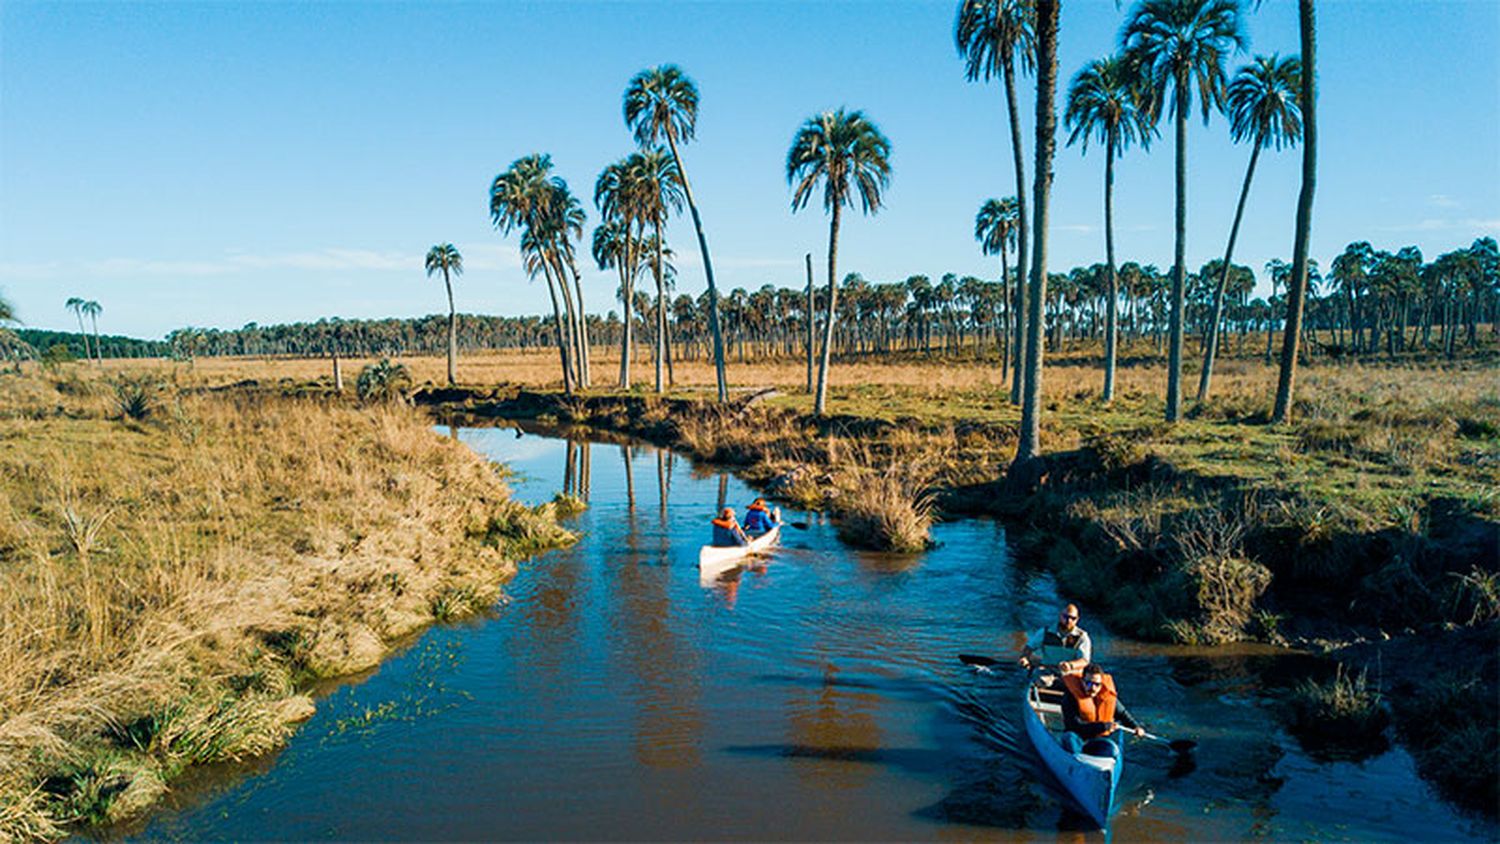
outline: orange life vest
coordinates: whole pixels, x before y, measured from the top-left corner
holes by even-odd
[[[733,530],[736,526],[734,519],[728,519],[716,518],[712,520],[712,524],[717,527],[723,528],[729,530]]]
[[[1080,721],[1092,723],[1113,722],[1115,714],[1117,695],[1111,674],[1102,674],[1103,687],[1096,697],[1086,692],[1080,675],[1066,675],[1062,678],[1067,690],[1076,702]]]
[[[768,512],[767,506],[760,504],[753,503],[748,506],[747,510],[757,510],[763,512]]]

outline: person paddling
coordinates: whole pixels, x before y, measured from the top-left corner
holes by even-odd
[[[1098,664],[1090,663],[1083,668],[1081,673],[1064,675],[1063,682],[1066,693],[1062,705],[1064,725],[1068,732],[1070,742],[1076,744],[1074,750],[1100,755],[1096,750],[1111,754],[1115,752],[1094,744],[1094,750],[1089,750],[1095,739],[1106,738],[1114,734],[1120,725],[1140,736],[1144,734],[1144,729],[1119,700],[1113,679]]]
[[[718,518],[712,520],[713,535],[711,545],[718,547],[730,547],[747,545],[749,541],[744,531],[737,522],[733,508],[724,507]]]
[[[1078,625],[1079,611],[1076,605],[1069,603],[1060,611],[1058,623],[1054,626],[1040,629],[1031,636],[1022,652],[1019,661],[1023,667],[1056,667],[1059,672],[1065,675],[1077,673],[1092,661],[1092,649],[1090,635]]]
[[[776,526],[777,521],[767,507],[763,498],[758,497],[747,509],[746,519],[743,527],[746,532],[757,533],[767,532]]]

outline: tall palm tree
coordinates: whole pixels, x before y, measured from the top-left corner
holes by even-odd
[[[430,248],[425,258],[425,267],[428,278],[441,271],[445,284],[449,307],[447,347],[447,373],[448,385],[453,386],[456,382],[456,316],[450,275],[461,275],[463,270],[461,254],[452,243],[443,243]]]
[[[1023,300],[1024,271],[1018,272],[1016,296],[1012,298],[1010,293],[1007,251],[1016,244],[1021,223],[1018,197],[1008,197],[1001,199],[988,199],[982,205],[975,219],[975,237],[980,243],[983,254],[1000,256],[1002,271],[1002,287],[1007,302],[1019,302]],[[1002,357],[1002,382],[1006,379],[1011,355],[1005,353]],[[1012,319],[1017,311],[1008,305],[1005,311],[1007,319]]]
[[[546,278],[554,312],[554,327],[560,354],[565,393],[572,393],[574,386],[574,364],[570,352],[572,315],[565,324],[558,300],[558,284],[562,285],[566,293],[566,279],[554,279],[549,250],[552,237],[550,228],[561,210],[553,207],[560,196],[552,181],[561,181],[550,176],[551,166],[550,155],[532,154],[517,160],[493,180],[490,192],[490,211],[493,224],[507,234],[518,227],[522,231],[521,249],[528,274],[533,278],[540,272]]]
[[[827,377],[837,304],[836,272],[838,231],[843,206],[853,207],[855,194],[859,197],[862,211],[869,216],[881,207],[882,191],[889,185],[891,144],[876,125],[860,111],[847,112],[841,107],[807,119],[795,135],[787,156],[786,171],[789,184],[793,187],[792,212],[805,207],[820,182],[823,186],[823,207],[831,214],[828,265],[829,294],[814,409],[815,414],[823,414],[826,407]]]
[[[1106,300],[1105,373],[1102,398],[1106,403],[1114,398],[1117,348],[1117,318],[1118,284],[1114,249],[1113,208],[1114,160],[1133,142],[1147,148],[1155,131],[1145,93],[1128,62],[1117,56],[1097,60],[1085,66],[1071,82],[1064,118],[1065,125],[1071,129],[1069,145],[1081,140],[1085,155],[1089,137],[1096,137],[1105,147],[1105,180],[1104,201],[1106,256],[1105,296]]]
[[[965,61],[966,78],[971,81],[1001,77],[1005,93],[1011,138],[1011,148],[1016,186],[1017,228],[1019,245],[1017,266],[1020,279],[1015,308],[1017,314],[1026,313],[1026,280],[1030,271],[1028,260],[1029,249],[1024,157],[1015,82],[1016,64],[1019,60],[1021,72],[1030,72],[1035,58],[1034,32],[1036,15],[1034,0],[960,0],[954,34],[959,54]],[[1014,405],[1021,402],[1026,320],[1020,317],[1015,325],[1014,379],[1011,386],[1011,400]]]
[[[1214,296],[1197,397],[1200,402],[1206,400],[1209,394],[1223,308],[1223,300],[1236,239],[1260,151],[1268,145],[1280,150],[1283,145],[1294,145],[1301,136],[1301,112],[1297,101],[1300,87],[1300,62],[1294,57],[1282,58],[1274,54],[1268,57],[1260,56],[1239,70],[1228,88],[1227,99],[1231,133],[1235,141],[1250,140],[1252,148]]]
[[[1035,460],[1039,455],[1039,416],[1041,408],[1041,394],[1043,309],[1046,299],[1048,233],[1053,162],[1055,150],[1056,115],[1055,102],[1058,66],[1057,57],[1060,0],[1038,0],[1036,22],[1037,91],[1035,128],[1036,134],[1036,164],[1034,178],[1034,193],[1036,202],[1025,361],[1024,389],[1016,458],[1012,461],[1021,471],[1015,477],[1024,484],[1035,475]]]
[[[93,331],[95,360],[98,365],[102,366],[102,349],[97,325],[98,317],[103,311],[102,305],[94,300],[89,300],[81,305],[81,311],[90,318]]]
[[[644,147],[656,147],[664,137],[671,152],[693,221],[704,265],[709,299],[709,322],[712,335],[718,397],[724,403],[728,398],[722,335],[719,317],[718,297],[709,250],[698,209],[680,156],[679,143],[691,140],[695,133],[698,102],[698,92],[695,84],[678,66],[667,64],[641,71],[630,82],[624,95],[623,109],[625,122],[632,129],[639,144]]]
[[[1288,287],[1287,306],[1288,315],[1283,344],[1277,390],[1271,420],[1272,424],[1289,422],[1294,389],[1299,337],[1309,280],[1309,244],[1316,175],[1316,61],[1314,0],[1299,0],[1299,19],[1301,82],[1299,102],[1303,124],[1303,154],[1301,180],[1296,216],[1292,269]]]
[[[86,300],[76,296],[67,298],[65,305],[66,309],[74,313],[78,321],[80,332],[85,350],[85,358],[92,359],[93,355],[89,343],[89,337],[85,327],[83,319],[84,309],[87,304]]]
[[[1226,78],[1224,66],[1228,53],[1242,49],[1246,43],[1237,0],[1142,0],[1131,13],[1121,37],[1130,60],[1137,65],[1151,92],[1157,117],[1168,103],[1175,123],[1175,234],[1166,419],[1175,422],[1181,415],[1181,396],[1184,292],[1187,278],[1186,258],[1187,174],[1186,128],[1195,90],[1205,125],[1211,113],[1223,107]]]

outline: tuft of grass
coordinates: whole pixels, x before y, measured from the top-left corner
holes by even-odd
[[[1293,732],[1316,742],[1349,745],[1367,743],[1382,734],[1391,719],[1383,695],[1368,679],[1368,670],[1362,669],[1357,673],[1346,670],[1344,664],[1338,664],[1334,676],[1322,681],[1311,679],[1300,681],[1288,694],[1289,726]]]
[[[582,497],[571,493],[557,492],[552,499],[553,510],[558,518],[567,518],[577,515],[587,509],[587,504]]]
[[[452,621],[472,614],[482,608],[482,603],[477,589],[471,583],[443,587],[430,599],[429,606],[433,618],[440,622]]]
[[[858,451],[852,461],[852,468],[844,473],[838,483],[834,501],[839,535],[850,543],[860,547],[909,553],[925,550],[930,544],[930,528],[936,518],[931,466],[922,460],[897,459],[884,464],[867,451]]]

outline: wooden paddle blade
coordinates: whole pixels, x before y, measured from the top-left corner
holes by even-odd
[[[959,654],[958,658],[963,664],[980,667],[993,667],[1001,664],[1001,661],[993,658],[970,654]]]

